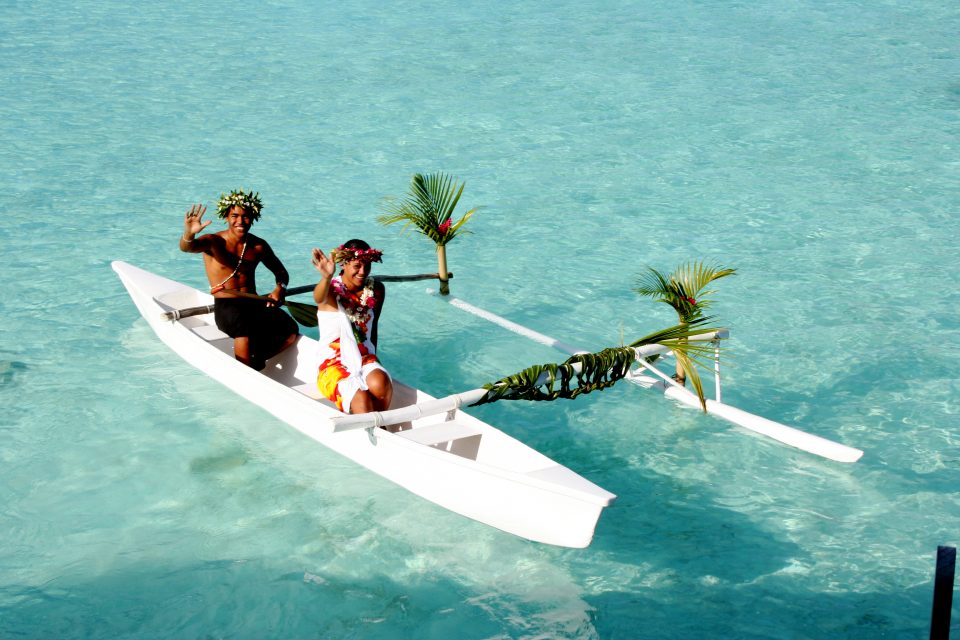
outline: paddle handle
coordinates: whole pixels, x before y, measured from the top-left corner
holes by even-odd
[[[200,315],[205,315],[214,312],[214,305],[203,305],[194,307],[182,309],[176,309],[165,312],[161,315],[162,319],[170,321],[176,321],[180,319]]]
[[[214,312],[215,306],[211,305],[203,305],[181,309],[174,309],[161,314],[162,319],[170,321],[176,321],[185,318],[201,315],[205,315]],[[265,296],[232,290],[225,289],[224,291],[238,297],[277,302],[270,298]],[[279,304],[286,304],[286,300],[284,302]]]
[[[203,305],[181,309],[175,309],[161,313],[161,318],[171,322],[190,317],[209,314],[214,312],[215,306],[211,304],[209,305]],[[252,294],[245,294],[238,292],[234,292],[243,297],[251,297],[256,299],[267,298]]]

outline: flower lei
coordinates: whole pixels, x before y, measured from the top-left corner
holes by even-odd
[[[371,276],[367,278],[359,295],[349,292],[339,277],[332,279],[331,285],[353,327],[358,344],[365,342],[368,334],[368,325],[372,317],[377,301],[374,295],[375,279]]]
[[[217,215],[221,218],[225,218],[232,207],[239,206],[251,213],[253,220],[259,220],[260,216],[260,212],[263,206],[258,193],[251,191],[246,193],[241,189],[232,191],[228,194],[221,194],[217,204]]]

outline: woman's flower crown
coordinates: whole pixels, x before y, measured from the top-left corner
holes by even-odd
[[[217,204],[217,215],[221,218],[226,218],[229,210],[235,206],[240,206],[246,211],[250,213],[254,221],[260,219],[260,212],[263,206],[258,193],[251,191],[246,193],[241,189],[232,191],[228,194],[221,194]]]
[[[332,251],[332,259],[337,263],[343,263],[358,259],[367,262],[382,262],[382,251],[375,249],[367,249],[349,248],[342,245]]]

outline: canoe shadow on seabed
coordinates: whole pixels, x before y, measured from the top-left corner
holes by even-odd
[[[156,397],[142,401],[170,410],[145,429],[161,432],[153,437],[168,451],[152,475],[177,473],[164,484],[157,484],[151,502],[172,504],[163,511],[163,520],[175,529],[185,526],[198,526],[196,540],[220,547],[211,536],[245,536],[238,526],[259,537],[267,526],[271,540],[282,546],[285,536],[298,554],[306,554],[306,572],[325,577],[330,573],[317,565],[337,564],[337,571],[360,571],[357,567],[370,566],[393,577],[411,572],[419,581],[436,574],[440,583],[449,576],[456,581],[442,615],[455,615],[464,602],[511,618],[518,607],[544,619],[545,633],[554,637],[569,637],[566,629],[589,627],[588,607],[581,598],[581,587],[552,550],[557,548],[534,544],[449,512],[411,494],[311,440],[259,408],[233,401],[233,393],[199,372],[181,366],[179,358],[154,340],[148,326],[140,320],[124,337],[133,389],[158,378],[165,382],[152,390]],[[475,637],[497,635],[478,631],[491,628],[481,624]],[[249,547],[255,552],[261,546],[253,539]],[[397,564],[389,570],[381,565]]]
[[[557,638],[594,637],[584,603],[580,600],[579,611],[566,610],[555,602],[540,602],[511,593],[496,592],[494,585],[474,587],[453,576],[447,576],[443,567],[404,572],[404,581],[391,578],[362,558],[327,557],[325,566],[283,556],[283,549],[278,556],[243,559],[188,560],[182,557],[126,558],[93,576],[86,572],[66,573],[40,586],[4,583],[5,601],[14,596],[17,603],[3,607],[0,637],[47,637],[65,640],[127,637],[334,638],[349,637],[426,639],[520,637],[531,634]]]
[[[900,586],[884,581],[889,572],[879,559],[872,576],[867,566],[862,581],[837,585],[831,575],[817,575],[819,571],[845,572],[829,559],[818,558],[819,549],[810,550],[788,539],[788,531],[779,532],[734,510],[718,505],[708,485],[700,487],[649,471],[642,471],[643,494],[623,491],[616,481],[617,473],[600,482],[620,494],[613,508],[605,510],[589,553],[597,555],[591,561],[600,566],[609,563],[607,586],[583,597],[596,611],[593,622],[601,637],[616,637],[618,632],[634,639],[711,637],[724,638],[834,638],[871,640],[882,637],[926,637],[932,586],[920,585]],[[864,585],[887,585],[883,590],[871,590]],[[636,487],[637,479],[632,477],[623,484]]]
[[[662,640],[666,638],[717,638],[874,640],[878,638],[925,638],[929,632],[930,607],[932,586],[917,585],[902,589],[894,587],[883,591],[860,591],[854,586],[848,591],[830,593],[798,586],[789,575],[777,575],[749,584],[714,583],[710,580],[678,580],[674,577],[665,578],[671,586],[661,591],[655,583],[648,588],[626,591],[611,590],[584,597],[594,609],[593,623],[600,637],[628,637],[632,640]],[[705,554],[686,559],[688,563],[709,564],[710,558]],[[679,589],[684,594],[682,598],[675,597]]]
[[[10,359],[14,354],[6,352],[0,352],[0,389],[6,390],[10,389],[18,384],[18,380],[27,370],[29,366],[25,363],[14,359]]]

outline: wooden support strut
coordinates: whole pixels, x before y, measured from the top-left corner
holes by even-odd
[[[388,426],[458,409],[462,406],[476,403],[488,394],[490,390],[483,388],[477,388],[426,401],[421,403],[384,411],[358,414],[346,414],[330,418],[334,433],[358,429]],[[668,352],[668,348],[657,343],[634,348],[637,357],[647,357]],[[543,372],[531,386],[538,387],[547,384],[552,376],[547,372]],[[582,366],[578,361],[569,365],[577,375],[582,371]]]
[[[374,280],[382,282],[406,282],[436,279],[440,279],[439,273],[428,273],[426,274],[398,275],[373,275]],[[288,288],[285,295],[295,295],[314,291],[315,285],[305,285]],[[453,272],[447,274],[448,279],[453,279]]]

